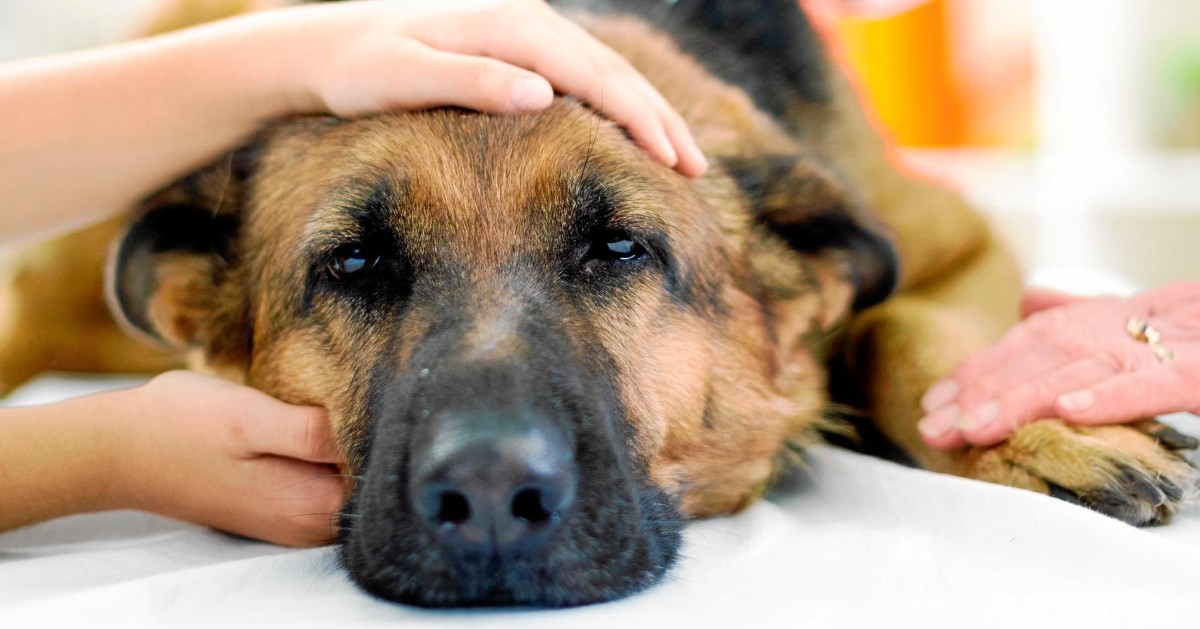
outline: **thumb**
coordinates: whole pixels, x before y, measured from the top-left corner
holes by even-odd
[[[246,445],[253,453],[274,455],[316,463],[340,463],[344,460],[337,447],[332,428],[325,411],[321,408],[294,406],[272,400],[270,407],[257,415],[239,418]]]

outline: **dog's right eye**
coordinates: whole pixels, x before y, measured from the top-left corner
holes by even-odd
[[[342,246],[336,250],[327,266],[327,271],[333,279],[344,280],[364,274],[374,269],[380,262],[380,256],[364,245],[356,243]]]
[[[634,262],[644,258],[647,254],[646,248],[624,232],[612,232],[604,235],[592,243],[587,253],[587,259],[609,262]]]

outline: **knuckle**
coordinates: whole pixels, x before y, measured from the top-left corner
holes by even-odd
[[[490,77],[490,69],[488,65],[479,61],[476,61],[471,63],[465,64],[461,74],[461,79],[466,86],[473,88],[480,88],[485,86]]]
[[[302,427],[298,436],[300,440],[299,445],[302,451],[310,454],[314,454],[323,451],[326,445],[325,440],[325,425],[326,419],[324,413],[316,409],[305,409]]]
[[[241,446],[247,445],[248,441],[248,432],[243,415],[237,414],[230,417],[226,423],[226,430],[228,438],[231,443]]]
[[[305,454],[311,454],[317,451],[318,447],[317,426],[311,417],[306,417],[299,425],[294,437],[296,441],[295,446],[298,452]]]
[[[975,406],[995,397],[998,393],[996,384],[991,378],[973,377],[969,379],[959,380],[965,383],[959,394],[958,399],[961,406],[968,407]]]
[[[1025,391],[1021,392],[1011,407],[1023,411],[1021,415],[1031,415],[1036,413],[1036,408],[1043,404],[1051,403],[1061,392],[1051,383],[1045,380],[1036,380],[1028,385]]]

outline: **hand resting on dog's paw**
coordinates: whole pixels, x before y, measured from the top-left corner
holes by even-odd
[[[989,349],[969,359],[927,392],[921,403],[927,415],[919,424],[922,437],[929,446],[943,449],[999,443],[1028,422],[1051,417],[1082,425],[1123,423],[1167,413],[1200,409],[1200,323],[1200,283],[1178,283],[1129,298],[1083,298],[1032,288],[1023,297],[1022,314],[1025,320]]]

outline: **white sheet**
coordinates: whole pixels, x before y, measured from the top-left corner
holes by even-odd
[[[395,622],[407,627],[544,627],[975,626],[1196,626],[1200,589],[1200,511],[1192,507],[1167,527],[1141,531],[1078,507],[1032,493],[920,471],[830,448],[814,449],[811,487],[757,505],[741,515],[696,523],[687,530],[683,559],[662,584],[623,601],[563,611],[427,612],[381,602],[357,591],[336,564],[332,549],[294,551],[233,538],[208,530],[134,512],[72,517],[0,536],[0,627],[75,625],[205,626],[261,623],[297,626],[363,626]],[[90,381],[59,377],[42,379],[9,400],[20,404],[43,401],[126,381]],[[1200,435],[1200,420],[1177,417],[1177,425]]]

